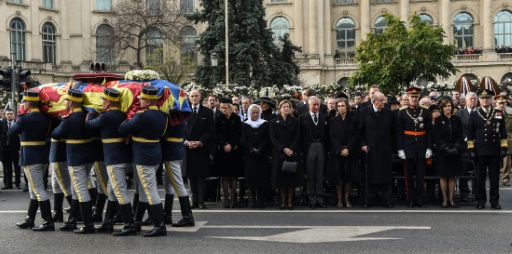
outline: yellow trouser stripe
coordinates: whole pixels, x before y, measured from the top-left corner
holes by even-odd
[[[21,146],[39,146],[46,145],[46,141],[22,141],[20,142]]]
[[[151,194],[147,186],[147,182],[143,173],[143,169],[141,165],[137,165],[139,166],[139,173],[140,171],[139,177],[143,187],[144,191],[146,194],[149,204],[149,205],[153,205],[153,200],[152,202]]]
[[[181,194],[177,185],[173,176],[171,166],[169,162],[167,160],[165,163],[167,167],[167,171],[172,184],[174,189],[178,196],[179,197],[181,197]]]
[[[118,201],[121,205],[125,204],[125,203],[121,194],[118,187],[117,180],[116,180],[112,165],[110,165],[108,166],[110,173],[110,175],[112,186]]]
[[[80,203],[81,202],[83,201],[82,196],[79,190],[78,184],[77,181],[74,170],[72,166],[68,166],[68,167],[73,184],[73,186],[78,197]]]
[[[55,167],[54,170],[56,171],[57,179],[58,180],[61,187],[60,187],[65,196],[69,196],[64,185],[64,183],[62,179],[62,175],[61,170],[59,166],[59,163],[54,163]]]
[[[101,187],[104,191],[104,193],[107,197],[108,196],[108,192],[107,187],[104,181],[105,179],[103,177],[101,170],[99,166],[99,164],[96,160],[95,165],[97,177],[99,179]]]
[[[37,198],[38,201],[41,201],[41,197],[40,194],[37,190],[34,183],[32,176],[32,172],[30,171],[29,166],[25,166],[25,171],[27,174],[28,179],[30,183],[31,189],[35,194]]]
[[[185,140],[182,138],[177,138],[170,137],[166,138],[166,141],[171,142],[182,142]]]

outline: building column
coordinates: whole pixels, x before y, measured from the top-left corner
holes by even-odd
[[[444,30],[446,34],[446,36],[443,40],[444,44],[450,44],[453,40],[453,31],[451,26],[450,11],[450,0],[441,0],[441,19],[440,24]]]
[[[492,0],[483,0],[482,25],[483,25],[482,29],[483,33],[483,48],[484,52],[489,52],[494,51],[494,47],[493,42],[494,38],[493,33],[493,28],[492,7]],[[476,46],[478,45],[473,45]]]
[[[297,45],[302,46],[304,49],[304,44],[303,29],[304,31],[303,24],[303,1],[294,1],[294,9],[295,13],[294,20],[294,35],[295,39],[294,44]]]
[[[308,45],[308,50],[307,54],[318,54],[318,49],[317,45],[318,37],[316,33],[318,30],[318,19],[317,14],[318,4],[317,0],[309,0],[308,17],[309,25],[308,30],[309,36]]]
[[[316,15],[317,23],[317,27],[316,29],[317,33],[315,36],[315,43],[317,46],[318,53],[320,61],[320,65],[323,65],[324,61],[324,40],[325,40],[324,36],[325,32],[324,21],[324,6],[321,1],[317,6],[317,11]]]
[[[323,17],[324,37],[324,41],[323,39],[324,45],[324,51],[326,55],[331,55],[332,53],[332,42],[333,44],[332,37],[332,30],[331,13],[330,0],[324,0],[324,13]]]
[[[408,21],[409,15],[409,0],[400,0],[400,14],[401,18],[400,19],[405,22],[406,29],[407,28],[409,28],[409,19]]]
[[[366,39],[366,35],[370,32],[370,23],[371,19],[370,14],[370,0],[361,0],[360,3],[360,12],[361,10],[360,18],[361,16],[360,24],[360,28],[361,34],[360,39],[357,40],[358,42]]]

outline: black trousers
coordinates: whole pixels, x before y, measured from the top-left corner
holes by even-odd
[[[490,187],[489,200],[491,204],[498,204],[499,200],[499,186],[500,170],[500,166],[501,158],[498,156],[477,156],[476,163],[477,172],[476,183],[476,198],[479,204],[485,204],[487,200],[486,191],[486,187],[487,171],[489,176]]]
[[[188,177],[190,188],[192,195],[192,203],[195,204],[200,203],[204,203],[204,199],[206,184],[206,177]]]
[[[2,164],[3,162],[4,174],[4,185],[7,187],[12,187],[13,183],[12,181],[13,175],[13,164],[14,166],[14,170],[15,182],[14,182],[16,186],[19,186],[21,181],[21,172],[19,164],[19,154],[17,149],[12,149],[12,147],[6,146],[4,148],[3,157]],[[25,176],[25,183],[28,183],[28,180]]]
[[[373,184],[369,183],[368,186],[368,198],[369,202],[378,198],[380,198],[381,201],[386,204],[391,204],[393,203],[392,198],[392,187],[393,185],[391,181],[390,183],[382,184]]]
[[[405,172],[406,188],[407,199],[408,203],[422,203],[424,188],[424,172],[426,164],[426,158],[421,158],[411,159],[407,158],[405,161],[405,169],[404,167]],[[414,175],[417,177],[414,180]]]
[[[467,198],[471,192],[471,191],[468,184],[468,179],[466,178],[462,178],[458,179],[459,190],[462,198]],[[462,164],[462,175],[466,176],[467,175],[469,170],[476,170],[472,168],[471,169],[471,164],[463,161]],[[469,156],[466,154],[462,155],[466,158]]]

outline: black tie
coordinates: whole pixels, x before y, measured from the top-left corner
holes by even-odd
[[[313,119],[315,124],[319,123],[318,122],[318,119],[316,114],[314,114],[314,118]]]
[[[197,107],[194,107],[193,109],[193,113],[196,114],[197,114]]]
[[[8,125],[8,129],[9,131],[12,123],[13,122],[9,122]]]

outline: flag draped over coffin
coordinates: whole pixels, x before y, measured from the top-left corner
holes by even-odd
[[[103,86],[102,84],[81,82],[67,83],[54,83],[42,85],[32,89],[40,90],[40,96],[42,103],[40,110],[47,113],[52,117],[56,117],[67,114],[65,107],[65,95],[70,87],[82,91],[84,95],[83,107],[90,112],[101,112],[102,108],[101,96],[105,87],[117,89],[120,93],[120,110],[126,113],[130,120],[140,108],[140,102],[137,97],[140,93],[143,86],[151,85],[159,88],[157,105],[162,112],[166,113],[169,117],[169,124],[174,125],[179,124],[185,120],[191,112],[191,110],[187,100],[185,91],[174,84],[164,80],[138,81],[126,80],[107,81]],[[23,109],[20,109],[20,114],[24,114]]]

